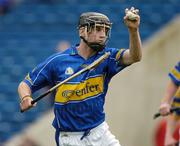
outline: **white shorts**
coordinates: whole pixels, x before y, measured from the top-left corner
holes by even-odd
[[[60,142],[60,146],[120,146],[119,141],[115,138],[114,134],[113,136],[109,130],[109,127],[106,122],[103,122],[103,123],[96,127],[92,129],[91,129],[90,133],[81,140],[82,136],[83,136],[84,132],[60,132],[60,136],[59,140]]]

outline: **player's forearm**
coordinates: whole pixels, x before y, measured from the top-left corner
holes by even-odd
[[[166,103],[170,104],[171,103],[174,96],[178,88],[172,81],[171,79],[168,83],[166,91],[164,96],[161,102],[162,103]]]
[[[21,82],[18,87],[18,90],[19,96],[21,100],[24,98],[29,96],[30,98],[31,96],[31,90],[29,86],[24,82]]]
[[[140,61],[142,57],[141,42],[139,31],[139,28],[132,28],[134,29],[129,29],[130,45],[129,47],[130,57],[132,61],[132,62],[136,62]]]

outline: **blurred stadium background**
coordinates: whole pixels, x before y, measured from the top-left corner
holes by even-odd
[[[36,107],[23,114],[19,113],[19,98],[17,92],[18,83],[23,79],[27,72],[31,70],[39,63],[51,54],[56,52],[61,42],[65,43],[65,45],[74,44],[79,41],[77,26],[79,16],[82,12],[91,11],[97,11],[108,15],[113,23],[112,33],[108,46],[128,48],[128,32],[123,23],[124,9],[133,6],[140,9],[141,21],[140,32],[143,43],[143,61],[131,66],[113,79],[111,83],[107,98],[106,108],[107,116],[107,120],[113,133],[117,136],[123,146],[130,146],[134,145],[141,146],[157,146],[154,138],[157,124],[160,120],[153,121],[152,116],[157,110],[165,89],[166,83],[168,79],[167,74],[169,70],[180,58],[180,19],[179,15],[180,11],[180,0],[98,0],[89,0],[91,1],[80,0],[0,0],[0,97],[0,146],[54,146],[54,130],[50,124],[53,118],[52,109],[52,103],[53,99],[48,97],[38,103]]]

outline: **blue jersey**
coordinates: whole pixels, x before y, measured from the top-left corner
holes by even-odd
[[[177,63],[177,64],[172,70],[169,74],[169,75],[171,79],[178,87],[178,88],[174,96],[173,102],[172,105],[174,107],[180,107],[180,62]],[[180,111],[178,111],[177,110],[176,115],[180,116]]]
[[[78,76],[57,88],[55,96],[54,107],[54,111],[55,117],[53,122],[53,126],[57,129],[61,131],[85,131],[93,128],[97,126],[102,123],[105,119],[104,107],[105,97],[108,89],[108,85],[112,77],[120,71],[126,67],[126,66],[122,64],[122,59],[125,49],[106,48],[102,51],[92,56],[86,60],[79,55],[76,47],[72,47],[63,52],[53,55],[46,60],[40,64],[28,74],[24,80],[29,86],[33,93],[37,90],[45,86],[53,86],[64,80],[93,62],[100,57],[106,52],[110,52],[111,54],[107,59],[94,69],[86,72]]]

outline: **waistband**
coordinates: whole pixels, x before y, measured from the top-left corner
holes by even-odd
[[[57,146],[60,146],[59,139],[60,141],[60,136],[65,136],[72,135],[70,136],[75,135],[82,135],[80,139],[83,140],[84,137],[85,139],[85,137],[90,135],[92,132],[92,134],[96,133],[100,132],[98,133],[103,133],[103,130],[104,132],[107,128],[108,130],[108,126],[106,122],[104,122],[102,123],[96,127],[91,129],[85,130],[87,131],[75,132],[69,132],[61,131],[56,129],[55,139],[56,141]]]
[[[96,127],[85,131],[76,132],[72,132],[60,131],[61,134],[64,135],[62,134],[71,135],[83,135],[86,131],[95,132],[98,130],[98,131],[102,129],[103,131],[103,129],[107,129],[108,127],[107,123],[105,122],[102,123]]]

